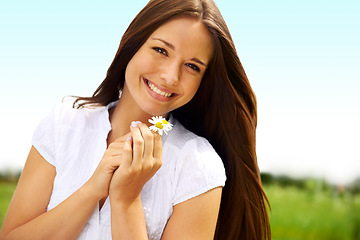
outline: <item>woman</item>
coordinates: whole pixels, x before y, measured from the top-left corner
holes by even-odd
[[[267,200],[262,188],[255,152],[256,103],[255,97],[235,50],[230,34],[218,9],[211,0],[153,0],[137,15],[123,36],[119,48],[103,82],[90,98],[76,98],[72,109],[65,103],[59,104],[48,117],[43,120],[34,134],[33,145],[7,214],[0,239],[196,239],[256,239],[271,238],[266,206]],[[156,133],[152,133],[146,124],[149,118],[155,114],[165,117],[174,124],[174,129],[166,136],[161,137]],[[225,177],[224,166],[227,180],[224,188]]]

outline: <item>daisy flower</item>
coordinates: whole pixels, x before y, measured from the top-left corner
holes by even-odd
[[[150,123],[155,124],[149,127],[151,131],[157,132],[162,136],[163,132],[164,133],[168,134],[168,130],[169,131],[172,129],[173,125],[166,120],[166,119],[161,116],[155,116],[148,120]]]

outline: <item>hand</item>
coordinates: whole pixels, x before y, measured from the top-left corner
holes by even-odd
[[[87,183],[94,195],[96,195],[99,200],[109,195],[109,188],[110,182],[115,170],[120,166],[122,159],[124,144],[131,135],[131,132],[122,137],[117,139],[112,143],[110,144],[105,152],[103,157],[99,164],[94,173]]]
[[[160,135],[149,130],[149,129],[145,124],[141,123],[136,126],[131,128],[131,133],[132,139],[124,141],[119,140],[124,144],[118,148],[120,148],[119,160],[115,160],[120,162],[119,166],[114,173],[110,183],[109,195],[111,200],[116,201],[124,201],[129,203],[140,197],[141,190],[146,182],[149,181],[162,165],[162,144]]]

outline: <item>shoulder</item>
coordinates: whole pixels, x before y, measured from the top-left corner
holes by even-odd
[[[164,145],[165,150],[163,153],[166,160],[170,159],[175,165],[175,187],[176,185],[173,201],[174,205],[199,195],[216,187],[223,186],[225,185],[226,177],[224,165],[221,159],[207,139],[197,135],[188,130],[177,121],[173,119],[174,128],[168,135]]]
[[[197,149],[198,150],[204,152],[212,152],[216,153],[215,151],[207,139],[204,138],[195,134],[187,129],[179,122],[176,119],[172,118],[170,120],[173,125],[174,125],[173,129],[169,134],[166,139],[166,144],[170,145],[172,149],[173,148],[184,153],[184,151],[189,151]]]
[[[78,109],[73,107],[74,98],[66,98],[56,104],[46,117],[42,119],[35,130],[33,135],[32,144],[43,157],[50,163],[55,166],[58,161],[64,153],[69,154],[75,151],[71,143],[75,142],[79,146],[84,146],[88,143],[90,139],[95,139],[99,136],[106,136],[111,128],[110,122],[108,116],[108,109],[109,105],[105,107],[91,108],[86,108]],[[64,149],[68,149],[65,152]]]
[[[75,99],[68,97],[61,100],[63,101],[58,102],[49,114],[44,120],[47,121],[53,121],[54,125],[58,127],[62,126],[72,128],[84,128],[98,130],[99,126],[104,125],[103,123],[108,121],[108,106],[103,107],[89,108],[83,108],[77,109],[79,108],[74,107],[74,103]]]

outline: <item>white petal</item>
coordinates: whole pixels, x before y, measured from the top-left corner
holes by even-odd
[[[155,126],[150,126],[149,129],[155,132],[159,131],[157,130],[159,129]]]

